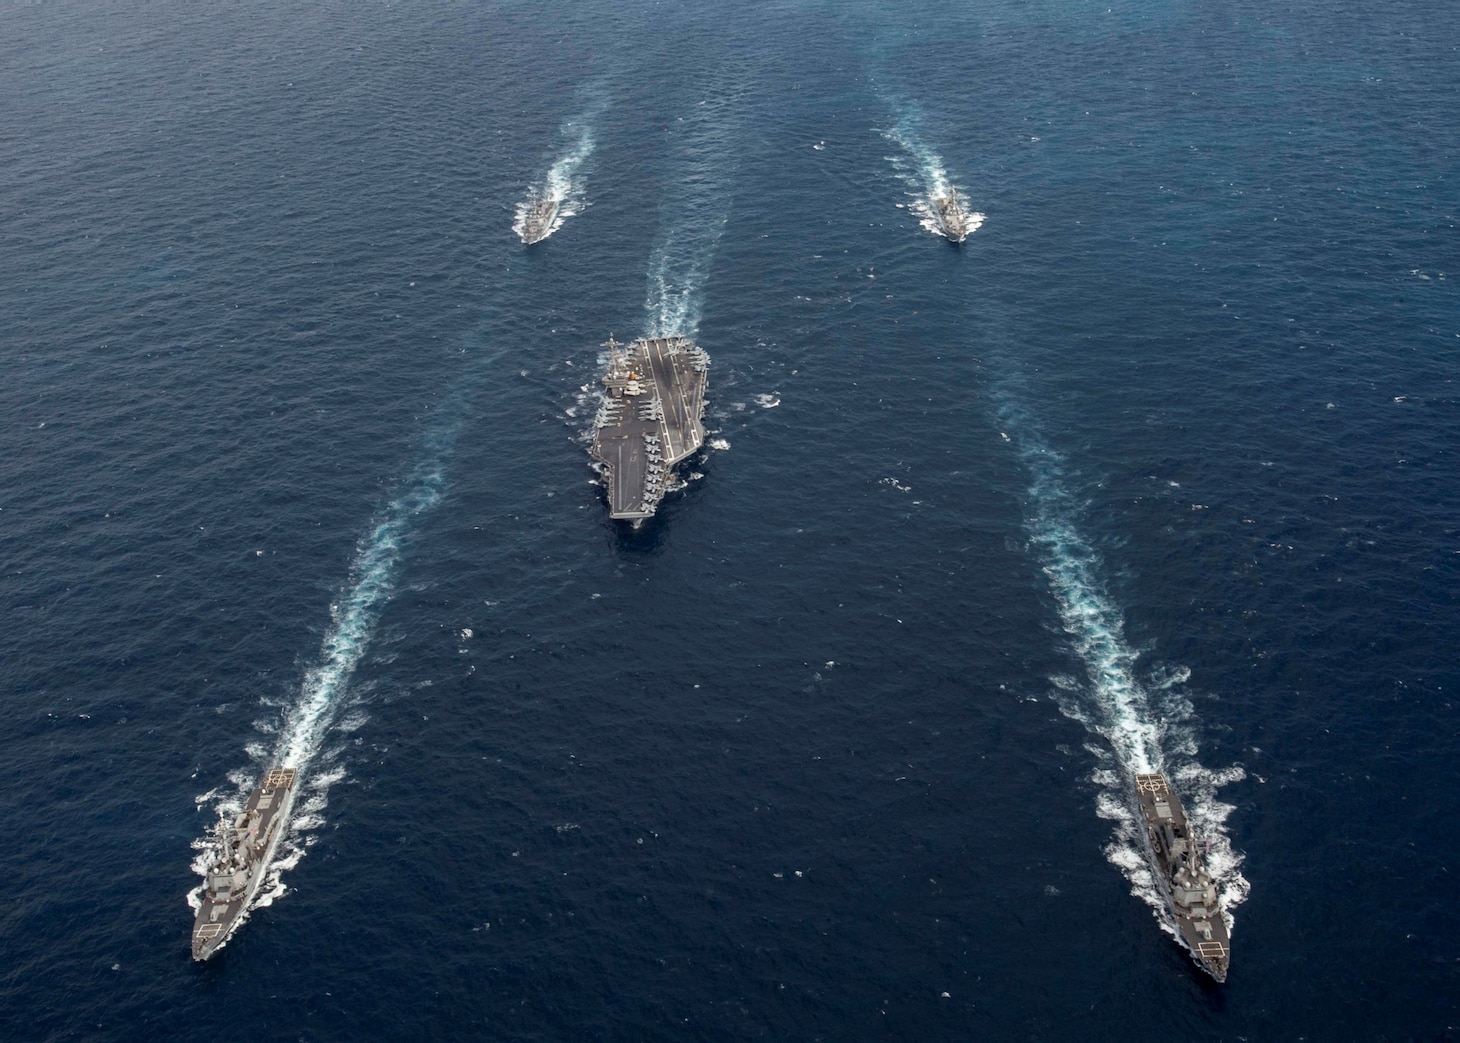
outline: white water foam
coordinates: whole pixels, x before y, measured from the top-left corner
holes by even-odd
[[[529,186],[527,197],[516,206],[513,231],[526,241],[526,216],[533,202],[540,199],[548,199],[558,204],[555,216],[543,238],[551,236],[570,218],[587,207],[585,165],[595,148],[594,124],[605,104],[601,100],[578,117],[563,124],[560,133],[568,142],[566,150],[555,159],[541,182]]]
[[[909,107],[902,107],[901,114],[892,128],[883,132],[884,137],[901,147],[902,152],[888,157],[896,173],[909,187],[909,209],[919,217],[921,226],[936,236],[943,234],[932,200],[957,189],[961,199],[969,199],[968,193],[954,183],[940,156],[925,144],[918,131],[920,120],[916,112]],[[987,218],[983,212],[968,212],[968,232],[973,235]]]
[[[1091,779],[1100,787],[1096,812],[1114,825],[1114,837],[1106,849],[1107,859],[1122,870],[1135,894],[1150,905],[1165,931],[1180,937],[1147,861],[1143,820],[1136,805],[1131,780],[1135,773],[1162,771],[1180,794],[1196,835],[1210,844],[1206,863],[1217,883],[1228,928],[1234,927],[1233,909],[1246,898],[1250,885],[1240,872],[1242,857],[1232,846],[1224,825],[1234,807],[1218,799],[1217,790],[1244,777],[1241,767],[1211,770],[1198,763],[1194,712],[1182,689],[1191,674],[1187,667],[1158,664],[1140,676],[1141,652],[1132,648],[1125,637],[1123,613],[1104,587],[1100,556],[1076,528],[1082,507],[1066,486],[1063,460],[1028,431],[1023,419],[1006,409],[1004,418],[1032,478],[1025,516],[1031,544],[1048,578],[1070,646],[1085,665],[1086,678],[1050,678],[1061,710],[1103,740],[1086,746],[1098,763]]]
[[[381,609],[391,596],[405,538],[417,517],[433,508],[443,496],[444,467],[437,461],[416,470],[404,493],[390,504],[359,546],[351,571],[351,582],[341,602],[331,606],[332,624],[322,644],[319,663],[306,673],[300,699],[286,716],[276,759],[281,765],[303,767],[312,759],[338,707],[338,701],[368,645]]]
[[[260,732],[278,736],[271,747],[254,739],[246,747],[256,765],[294,767],[299,779],[289,820],[251,909],[267,906],[285,893],[282,876],[300,860],[321,823],[329,788],[344,776],[344,768],[330,763],[339,752],[323,750],[324,739],[346,704],[350,681],[372,638],[381,611],[391,597],[406,538],[419,517],[438,504],[444,495],[444,463],[455,429],[436,439],[432,458],[415,469],[401,494],[386,506],[359,545],[342,598],[331,607],[332,622],[324,638],[317,663],[307,671],[296,699],[283,712],[282,720],[267,719],[254,723]],[[239,813],[258,778],[258,767],[230,771],[228,778],[235,788],[231,793],[216,789],[197,797],[197,804],[231,816]],[[211,836],[195,839],[192,869],[204,878],[213,848]],[[363,711],[356,709],[343,722],[348,732],[363,725]],[[201,904],[202,883],[187,895],[194,910]],[[324,766],[310,769],[319,760]]]
[[[703,291],[717,247],[728,219],[728,198],[737,163],[738,90],[731,84],[709,84],[707,97],[674,123],[674,142],[660,208],[660,235],[649,256],[645,302],[647,337],[696,337],[702,313]],[[594,420],[604,400],[602,385],[596,382],[579,386],[572,406],[563,410],[580,443],[591,444],[596,430]],[[595,369],[602,374],[608,365],[608,352],[598,352]],[[674,492],[676,478],[665,490]],[[593,469],[601,474],[601,465],[594,463]],[[586,417],[587,423],[573,423]]]

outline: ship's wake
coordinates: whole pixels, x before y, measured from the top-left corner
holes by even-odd
[[[654,337],[675,336],[696,337],[702,313],[704,285],[709,275],[714,255],[728,219],[728,202],[739,155],[736,144],[740,107],[738,90],[717,88],[673,126],[672,160],[660,209],[660,235],[650,256],[645,304],[647,314],[646,335]]]
[[[528,242],[527,219],[530,210],[535,203],[545,200],[557,204],[555,214],[542,238],[549,238],[571,217],[581,212],[588,204],[586,196],[586,164],[595,148],[594,123],[604,105],[598,104],[577,118],[564,124],[560,133],[568,142],[567,149],[555,159],[541,182],[529,185],[527,198],[517,204],[513,230],[524,242]]]
[[[295,768],[299,774],[288,820],[280,825],[283,833],[251,909],[269,905],[284,893],[283,875],[299,862],[321,824],[330,786],[345,775],[337,761],[342,748],[328,748],[330,733],[352,730],[364,722],[361,712],[336,725],[342,709],[359,703],[367,693],[352,690],[351,680],[371,641],[381,612],[394,593],[396,578],[408,539],[419,519],[439,503],[445,491],[445,465],[459,420],[429,438],[427,458],[408,476],[399,495],[382,510],[358,545],[346,584],[330,610],[331,621],[314,664],[307,669],[298,693],[282,707],[282,713],[255,723],[265,738],[247,745],[255,766],[229,773],[231,788],[221,787],[197,797],[198,808],[232,817],[239,813],[263,771],[275,766]],[[211,836],[195,839],[192,869],[204,877],[215,845]],[[189,893],[188,902],[196,910],[201,903],[202,883]]]
[[[736,144],[742,100],[734,83],[712,82],[705,87],[708,96],[698,102],[687,116],[679,117],[671,126],[670,160],[659,210],[660,235],[652,248],[647,268],[644,337],[696,337],[702,315],[703,290],[728,218],[728,201],[738,159]],[[571,425],[576,423],[578,440],[591,446],[596,429],[595,419],[604,401],[603,387],[596,381],[580,386],[565,414]],[[609,362],[608,351],[597,353],[595,372],[605,373]],[[594,471],[601,473],[601,465],[594,463]]]
[[[1107,858],[1122,870],[1135,893],[1151,906],[1164,929],[1180,938],[1147,860],[1144,824],[1135,801],[1132,779],[1136,773],[1163,771],[1180,794],[1196,836],[1210,845],[1205,862],[1217,884],[1228,929],[1233,928],[1233,909],[1246,898],[1250,886],[1240,871],[1243,858],[1233,847],[1224,827],[1233,806],[1218,799],[1218,789],[1245,777],[1239,766],[1214,771],[1198,763],[1194,710],[1183,689],[1190,673],[1185,667],[1143,666],[1141,651],[1131,647],[1125,635],[1123,613],[1104,587],[1101,556],[1077,528],[1084,507],[1068,489],[1063,459],[1036,437],[1015,409],[1003,409],[1002,415],[1031,477],[1025,517],[1030,543],[1047,577],[1070,648],[1084,665],[1084,677],[1054,677],[1055,695],[1062,712],[1086,726],[1095,738],[1086,746],[1098,763],[1092,778],[1099,788],[1096,812],[1113,823],[1114,837],[1106,849]]]
[[[345,691],[359,661],[367,649],[380,612],[391,596],[406,539],[417,519],[437,505],[444,494],[445,474],[443,461],[437,458],[417,467],[405,485],[404,492],[386,507],[358,547],[345,595],[331,607],[332,623],[323,641],[318,662],[306,672],[300,697],[286,715],[275,758],[281,765],[305,768],[318,751],[323,737],[340,708]]]
[[[918,130],[919,119],[914,109],[905,107],[892,128],[883,132],[884,137],[899,146],[901,151],[887,157],[898,177],[907,184],[910,201],[907,208],[918,216],[921,227],[935,235],[942,236],[944,232],[934,203],[935,199],[957,192],[960,201],[968,200],[968,194],[953,182],[940,156],[925,144]],[[966,231],[971,235],[984,223],[986,214],[968,209]]]

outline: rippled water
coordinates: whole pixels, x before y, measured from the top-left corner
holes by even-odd
[[[546,16],[538,4],[274,5],[241,9],[15,7],[0,38],[6,380],[0,386],[6,789],[0,1028],[9,1039],[118,1039],[236,1034],[308,1038],[1134,1038],[1180,1028],[1205,1038],[1443,1038],[1457,1031],[1452,905],[1457,589],[1456,400],[1454,13],[1432,6],[997,3],[957,12],[926,3],[584,4]],[[584,445],[602,340],[689,333],[712,355],[708,447],[643,530],[610,524]],[[187,939],[199,837],[277,759],[304,766],[303,794],[267,898],[217,960],[192,965]],[[1210,984],[1166,933],[1140,853],[1126,777],[1166,769],[1208,837],[1235,929],[1227,985]],[[947,183],[985,220],[959,248],[927,234],[919,201]],[[512,230],[525,194],[538,189],[565,201],[551,238],[527,249]]]

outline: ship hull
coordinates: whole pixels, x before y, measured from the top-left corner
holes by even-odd
[[[967,222],[961,215],[955,215],[940,211],[938,222],[939,229],[944,238],[954,245],[959,245],[967,239],[968,235]]]
[[[1162,774],[1150,773],[1135,776],[1137,796],[1145,826],[1146,847],[1154,878],[1175,921],[1180,940],[1198,964],[1218,982],[1225,982],[1230,962],[1230,936],[1217,899],[1215,884],[1202,863],[1203,849],[1192,833],[1182,805]]]
[[[549,236],[560,207],[558,201],[540,200],[530,205],[524,220],[521,238],[525,245],[532,245],[542,241]]]
[[[709,359],[703,350],[685,337],[644,338],[623,346],[610,342],[610,363],[591,450],[604,476],[611,517],[637,526],[652,515],[675,480],[671,469],[702,447],[706,433],[702,423]]]
[[[209,866],[209,875],[195,919],[192,936],[192,955],[196,961],[206,961],[225,945],[254,901],[265,878],[289,819],[295,794],[295,773],[293,769],[276,769],[267,773],[264,782],[249,796],[241,819],[247,820],[246,831],[240,836],[237,822],[232,828],[233,835],[228,838],[244,862],[229,878],[235,884],[221,897],[212,885],[218,863]]]
[[[938,196],[933,201],[933,209],[940,234],[952,244],[957,245],[966,240],[970,232],[968,215],[960,203],[956,194],[945,196]]]

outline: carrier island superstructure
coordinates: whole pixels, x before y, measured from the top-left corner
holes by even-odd
[[[699,449],[706,437],[702,421],[710,357],[685,336],[643,338],[624,345],[610,339],[604,346],[608,352],[608,366],[602,381],[605,392],[594,423],[592,454],[602,465],[611,517],[638,523],[653,515],[669,486],[673,466]]]
[[[1148,849],[1157,882],[1175,919],[1180,938],[1199,964],[1219,982],[1225,981],[1230,961],[1230,936],[1218,899],[1216,884],[1204,864],[1204,848],[1193,835],[1182,805],[1162,773],[1144,773],[1135,775],[1137,795],[1146,828]]]
[[[257,894],[287,824],[295,792],[296,769],[281,767],[269,770],[246,801],[243,811],[231,820],[221,815],[214,833],[200,905],[196,914],[192,937],[192,953],[195,960],[205,961],[226,943]]]

